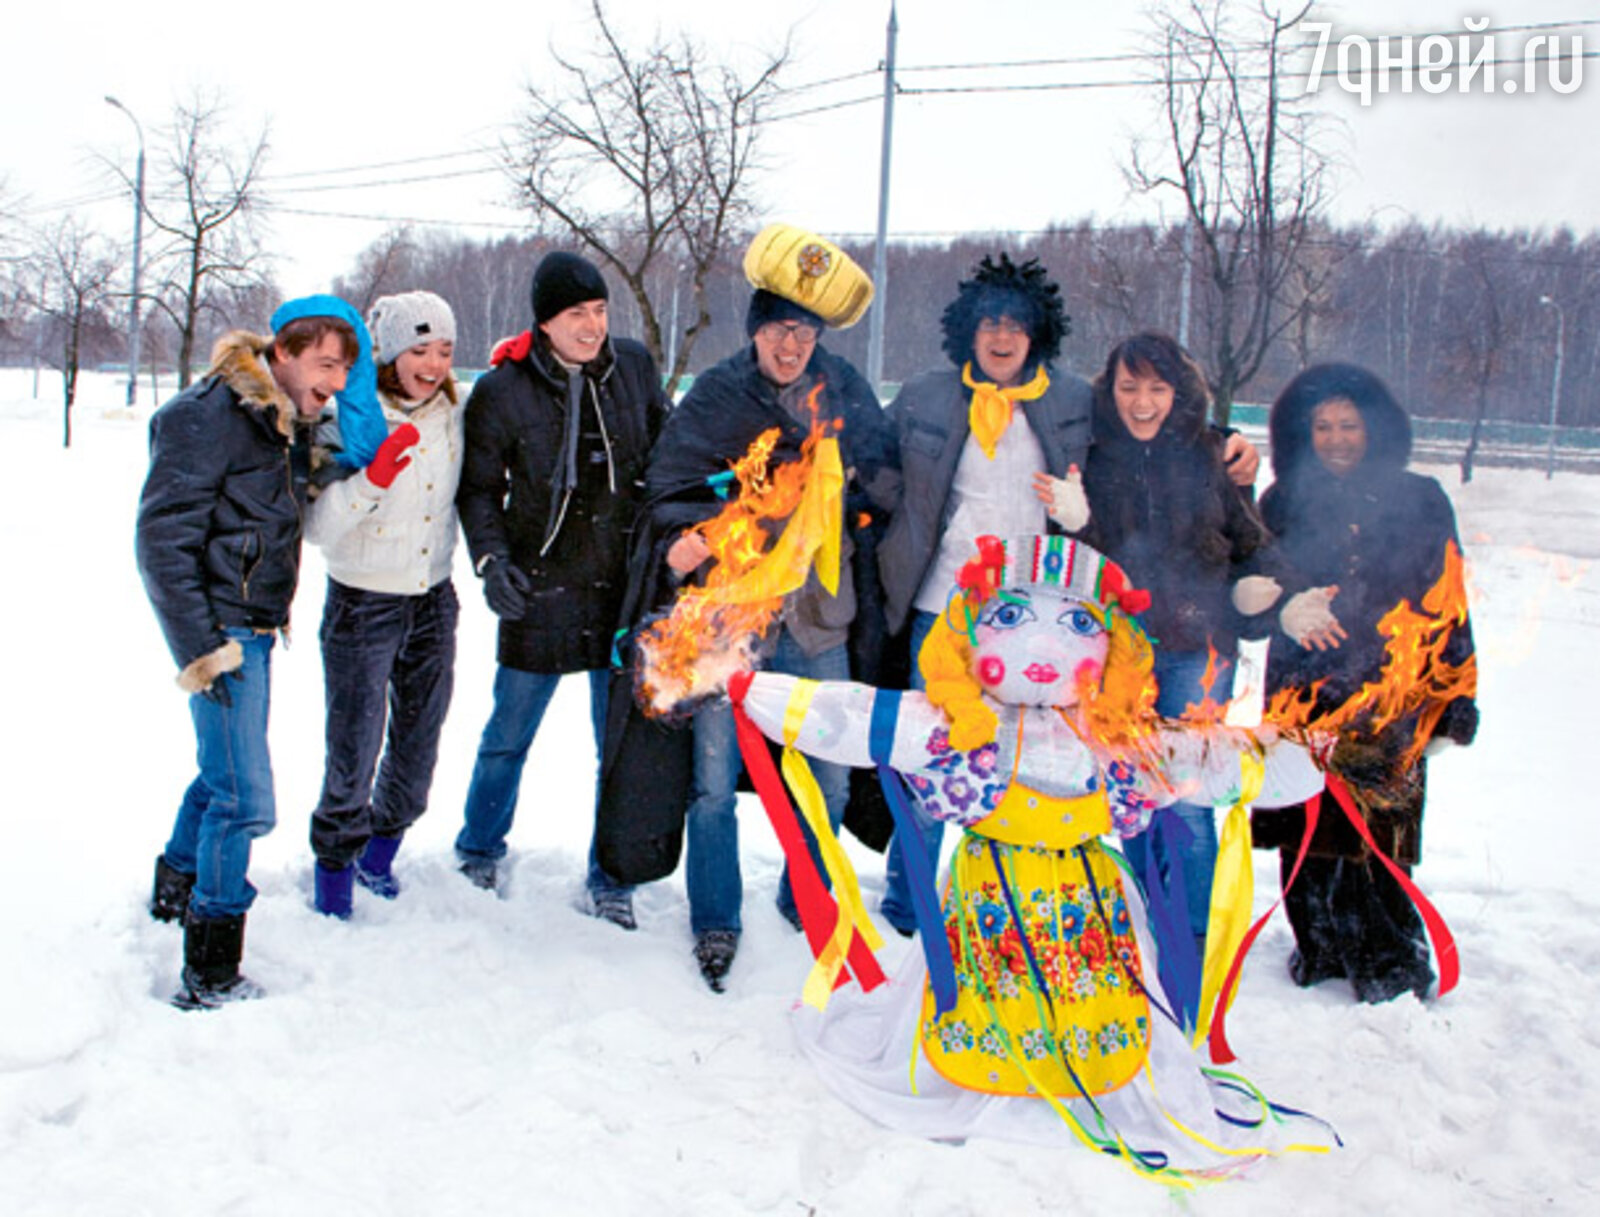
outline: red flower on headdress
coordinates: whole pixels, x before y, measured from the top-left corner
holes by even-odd
[[[980,604],[989,599],[999,588],[1005,557],[1004,543],[992,534],[977,538],[979,555],[962,566],[957,578],[958,586],[966,593],[969,603]]]
[[[1132,616],[1142,613],[1150,607],[1151,597],[1148,590],[1133,587],[1125,571],[1114,562],[1107,560],[1102,573],[1101,584],[1103,599],[1113,601],[1126,613]]]

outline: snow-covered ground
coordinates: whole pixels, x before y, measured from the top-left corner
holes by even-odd
[[[1464,970],[1460,989],[1438,1002],[1359,1007],[1339,985],[1296,991],[1283,969],[1290,941],[1280,915],[1253,955],[1229,1028],[1244,1071],[1275,1098],[1330,1119],[1346,1141],[1341,1152],[1270,1162],[1180,1203],[1109,1159],[994,1142],[930,1144],[875,1126],[831,1097],[793,1046],[787,1019],[809,962],[805,946],[772,909],[780,856],[758,807],[745,814],[746,935],[726,996],[711,995],[693,966],[680,876],[639,893],[640,931],[629,935],[576,912],[594,770],[581,682],[567,681],[533,750],[512,842],[516,869],[504,900],[470,887],[453,869],[450,850],[493,677],[493,620],[463,564],[459,678],[430,812],[408,838],[397,867],[407,890],[393,905],[362,897],[349,924],[312,913],[307,826],[321,771],[320,555],[308,546],[293,648],[275,652],[273,742],[281,825],[256,848],[246,964],[270,997],[211,1015],[183,1015],[164,1004],[177,979],[181,932],[145,915],[151,868],[192,765],[193,731],[132,561],[132,518],[145,466],[145,409],[130,417],[111,378],[87,377],[71,450],[62,450],[56,379],[34,401],[30,373],[0,370],[0,654],[4,825],[0,858],[0,1212],[11,1214],[555,1213],[1030,1214],[1114,1204],[1129,1213],[1597,1213],[1600,1124],[1600,897],[1593,888],[1600,829],[1588,794],[1600,601],[1600,479],[1486,469],[1466,488],[1444,469],[1471,562],[1484,722],[1477,744],[1434,763],[1422,882],[1456,932]],[[881,862],[855,850],[870,904],[881,890]],[[1275,886],[1275,857],[1256,854],[1262,909]],[[889,965],[907,945],[890,934]]]

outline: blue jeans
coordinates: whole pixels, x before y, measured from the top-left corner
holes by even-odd
[[[546,709],[562,677],[558,674],[531,673],[502,665],[497,668],[493,689],[494,707],[483,733],[466,801],[464,824],[455,841],[455,852],[463,862],[495,862],[507,854],[506,838],[513,822],[524,765]],[[610,675],[604,670],[589,670],[592,727],[598,756],[603,746]],[[631,887],[615,883],[596,862],[592,835],[586,880],[589,891],[631,891]],[[597,761],[596,800],[599,792]]]
[[[1124,842],[1124,854],[1142,879],[1152,856],[1164,884],[1170,882],[1174,858],[1181,869],[1190,927],[1197,941],[1203,941],[1207,929],[1217,846],[1214,808],[1179,802],[1157,812],[1149,828]],[[1154,672],[1158,687],[1156,711],[1166,717],[1178,717],[1187,705],[1199,701],[1205,693],[1203,679],[1208,658],[1206,652],[1170,652],[1156,648]],[[1210,694],[1215,700],[1224,700],[1231,673],[1231,660],[1218,656],[1219,673]]]
[[[437,758],[440,735],[452,693],[458,601],[448,578],[422,595],[385,594],[348,587],[330,579],[320,635],[324,665],[326,762],[322,793],[311,821],[311,842],[318,860],[334,870],[349,865],[374,835],[398,839],[425,811]]]
[[[739,862],[736,796],[742,761],[736,740],[731,704],[720,700],[701,709],[694,717],[694,772],[686,824],[686,880],[692,931],[696,936],[712,930],[740,931],[743,888]],[[821,680],[848,680],[848,650],[842,645],[808,657],[785,628],[767,668],[775,672]],[[847,767],[810,760],[810,766],[824,797],[830,824],[838,829],[850,791]],[[786,868],[778,890],[778,907],[790,916],[795,908]],[[807,840],[814,858],[818,853],[807,829]]]
[[[896,929],[905,934],[914,933],[917,928],[905,865],[901,850],[900,836],[897,832],[891,839],[886,853],[885,890],[879,907],[882,915]],[[926,814],[920,801],[907,789],[907,806],[920,832],[931,872],[937,876],[944,830],[943,822]],[[926,683],[917,661],[922,645],[937,620],[936,614],[914,609],[910,623],[911,674],[910,687],[917,690],[924,689]]]
[[[189,908],[198,918],[222,918],[246,913],[257,894],[247,877],[252,840],[275,827],[275,799],[267,733],[270,704],[270,658],[275,636],[232,627],[224,632],[242,647],[244,659],[241,669],[220,678],[232,704],[222,705],[198,693],[190,697],[190,710],[196,733],[198,774],[185,793],[163,856],[175,870],[196,875]]]

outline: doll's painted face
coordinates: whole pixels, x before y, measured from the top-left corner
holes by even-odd
[[[972,670],[985,692],[1002,704],[1070,707],[1079,701],[1079,690],[1085,682],[1098,683],[1106,661],[1109,639],[1102,614],[1074,596],[1043,587],[1003,589],[985,604],[978,617]]]

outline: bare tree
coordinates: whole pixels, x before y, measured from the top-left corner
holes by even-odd
[[[355,266],[348,276],[340,276],[334,282],[334,292],[351,303],[363,316],[377,299],[398,290],[401,282],[411,278],[416,252],[416,246],[411,225],[398,225],[389,229],[358,255]]]
[[[789,54],[787,44],[746,73],[710,59],[703,47],[684,35],[671,42],[659,36],[641,50],[625,45],[610,24],[599,0],[592,0],[595,44],[583,59],[555,56],[563,80],[560,88],[529,87],[527,107],[508,157],[522,199],[541,221],[552,220],[591,250],[624,281],[639,311],[644,341],[660,366],[665,366],[661,319],[652,291],[665,279],[673,291],[686,284],[691,304],[668,372],[670,389],[687,366],[695,341],[712,320],[707,301],[707,280],[750,214],[749,185],[763,112]]]
[[[1263,4],[1247,29],[1241,29],[1236,6],[1220,0],[1188,0],[1157,15],[1162,27],[1153,56],[1163,104],[1160,136],[1152,142],[1140,141],[1133,146],[1128,178],[1138,189],[1176,191],[1195,236],[1202,280],[1196,291],[1219,422],[1226,422],[1236,393],[1257,373],[1273,343],[1317,294],[1300,287],[1291,289],[1311,224],[1322,203],[1328,160],[1313,144],[1311,114],[1283,91],[1292,51],[1284,37],[1309,12],[1309,4],[1287,17]]]
[[[205,324],[228,325],[241,294],[267,284],[260,222],[265,205],[258,182],[268,150],[267,130],[240,143],[225,126],[225,108],[219,97],[198,95],[175,106],[172,121],[163,133],[166,146],[156,168],[154,189],[146,195],[146,213],[156,248],[150,260],[149,302],[170,320],[178,336],[176,356],[179,389],[188,386]]]
[[[1504,363],[1508,334],[1507,315],[1502,305],[1499,277],[1492,266],[1492,242],[1487,234],[1477,234],[1474,239],[1469,239],[1464,250],[1467,270],[1476,288],[1471,307],[1456,315],[1458,330],[1453,352],[1471,383],[1473,394],[1473,409],[1468,440],[1461,457],[1460,476],[1463,484],[1471,481],[1487,415],[1490,387]]]
[[[63,381],[63,447],[70,447],[72,435],[71,412],[76,400],[79,372],[87,344],[94,338],[107,339],[115,330],[111,316],[112,288],[121,260],[120,250],[69,216],[38,235],[27,278],[37,285],[29,301],[45,327],[52,363],[61,370]]]

